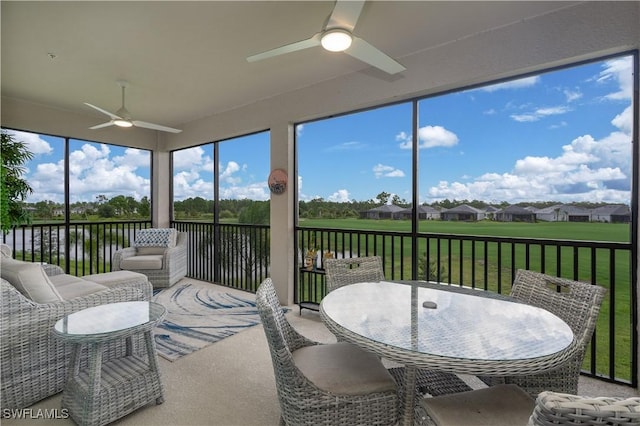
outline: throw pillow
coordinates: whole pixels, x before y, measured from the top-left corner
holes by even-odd
[[[57,291],[45,273],[41,265],[37,263],[26,262],[2,257],[0,265],[0,273],[1,277],[13,285],[22,294],[34,302],[39,303],[50,303],[64,300]]]
[[[176,229],[170,228],[153,228],[149,229],[144,229],[137,232],[133,246],[136,247],[159,247],[170,248],[175,246],[177,237],[177,233]]]

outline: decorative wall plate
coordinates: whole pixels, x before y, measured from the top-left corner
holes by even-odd
[[[274,169],[270,174],[268,180],[268,185],[271,192],[275,194],[281,194],[285,192],[287,185],[288,178],[285,170],[281,169]]]

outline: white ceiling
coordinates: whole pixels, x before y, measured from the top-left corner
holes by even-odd
[[[287,1],[107,2],[1,1],[1,96],[42,104],[72,112],[94,116],[96,124],[106,121],[104,116],[82,104],[88,102],[114,112],[120,107],[120,90],[115,81],[123,79],[129,82],[126,106],[135,119],[176,127],[195,120],[347,74],[374,75],[384,85],[390,77],[345,54],[329,53],[317,47],[254,63],[247,63],[246,56],[307,38],[320,31],[333,8],[334,1],[301,2]],[[400,62],[410,55],[570,6],[577,2],[539,1],[528,2],[394,1],[368,1],[353,32]]]

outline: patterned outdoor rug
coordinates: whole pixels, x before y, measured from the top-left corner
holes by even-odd
[[[153,300],[166,306],[167,314],[163,322],[154,329],[157,351],[159,355],[171,361],[175,360],[260,323],[260,319],[253,296],[247,293],[247,297],[241,297],[227,293],[218,291],[211,285],[205,283],[188,282],[177,284],[154,294]]]

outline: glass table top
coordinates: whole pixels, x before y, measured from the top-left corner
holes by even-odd
[[[446,290],[448,286],[436,284],[429,287],[444,287],[441,289],[426,288],[418,283],[375,282],[353,284],[336,289],[323,298],[321,306],[324,315],[340,327],[373,341],[405,350],[452,358],[495,361],[504,360],[519,360],[551,355],[564,349],[573,341],[573,334],[569,326],[557,316],[543,309],[520,303],[481,296],[483,292],[477,289],[478,295],[472,295]]]
[[[56,333],[65,336],[91,336],[100,335],[123,331],[129,329],[148,324],[154,324],[165,316],[166,310],[163,305],[152,302],[138,301],[140,302],[124,302],[107,304],[89,308],[70,314],[56,322],[54,329]]]

